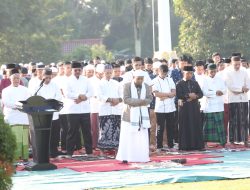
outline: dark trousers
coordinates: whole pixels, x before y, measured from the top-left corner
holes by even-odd
[[[68,125],[67,114],[61,114],[63,115],[59,115],[60,126],[61,130],[61,150],[66,150],[66,138],[68,130]]]
[[[174,119],[173,120],[174,123],[173,126],[174,124],[173,128],[174,126],[173,133],[175,143],[178,143],[179,139],[179,131],[178,116],[178,110],[174,112]]]
[[[67,117],[69,125],[69,127],[67,135],[67,141],[66,145],[67,153],[68,154],[72,155],[76,146],[77,146],[77,138],[80,132],[79,131],[80,127],[81,129],[84,142],[85,149],[87,154],[92,154],[92,143],[91,128],[90,117],[90,113],[86,113],[82,114],[68,114]]]
[[[157,149],[162,148],[163,148],[163,137],[165,127],[167,131],[167,136],[168,146],[169,148],[173,148],[173,142],[174,136],[173,138],[174,130],[174,112],[169,112],[171,113],[156,113],[157,123]]]
[[[58,151],[59,142],[60,138],[60,123],[58,118],[57,120],[53,120],[52,123],[50,137],[50,155],[56,155]]]

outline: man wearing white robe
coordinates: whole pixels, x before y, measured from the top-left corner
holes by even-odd
[[[11,79],[11,85],[4,89],[3,88],[2,95],[2,103],[4,107],[3,111],[4,117],[5,122],[10,125],[11,129],[16,137],[17,147],[16,151],[15,152],[15,158],[18,159],[28,159],[28,150],[29,146],[28,139],[28,127],[29,123],[27,114],[19,111],[16,106],[19,101],[23,101],[29,98],[30,94],[27,88],[23,86],[19,85],[20,81],[20,74],[19,74],[17,69],[13,69],[11,72],[10,81]]]
[[[152,100],[152,95],[151,88],[147,84],[143,83],[144,71],[138,70],[133,73],[133,81],[125,84],[123,90],[123,100],[125,105],[123,114],[122,119],[120,135],[120,139],[118,151],[116,159],[125,162],[123,163],[132,162],[149,162],[149,147],[148,128],[150,128],[150,123],[148,111],[147,105],[148,106]]]

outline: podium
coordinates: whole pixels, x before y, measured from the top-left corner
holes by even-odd
[[[18,105],[17,104],[17,109],[20,111],[28,114],[28,116],[30,127],[31,140],[33,156],[33,161],[28,163],[25,169],[32,171],[44,170],[48,170],[57,169],[56,165],[50,163],[49,158],[50,133],[52,121],[53,113],[61,110],[63,106],[63,103],[54,99],[46,99],[40,96],[33,96],[24,101],[20,101]]]

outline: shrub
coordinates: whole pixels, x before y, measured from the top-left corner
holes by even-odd
[[[12,186],[12,182],[11,177],[14,171],[13,165],[15,152],[16,146],[16,142],[14,134],[12,132],[10,127],[6,124],[5,124],[3,119],[3,115],[0,114],[0,189],[3,190],[10,190]]]

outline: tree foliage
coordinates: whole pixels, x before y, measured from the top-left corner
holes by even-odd
[[[184,18],[180,27],[179,43],[178,48],[182,53],[186,52],[195,56],[193,57],[199,58],[211,56],[212,52],[219,51],[225,56],[231,55],[232,51],[239,51],[246,55],[249,51],[250,45],[249,41],[250,37],[250,26],[249,24],[250,14],[249,10],[250,6],[250,0],[237,0],[231,1],[223,0],[219,1],[211,0],[203,1],[205,0],[174,0],[175,10],[176,14]]]
[[[93,59],[97,56],[98,56],[102,59],[109,61],[111,61],[113,58],[113,56],[111,52],[107,50],[105,46],[103,45],[95,45],[91,46],[81,46],[75,49],[71,53],[64,56],[64,59],[67,60],[89,60]]]

